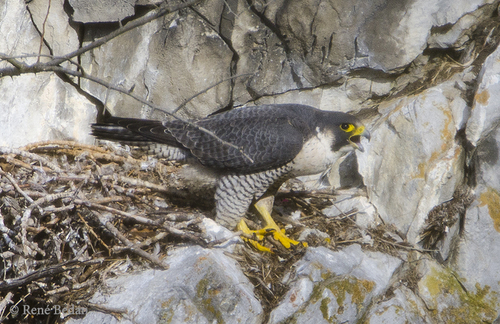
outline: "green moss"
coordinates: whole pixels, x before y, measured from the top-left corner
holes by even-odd
[[[325,289],[330,290],[335,297],[338,307],[337,313],[342,314],[349,305],[345,305],[345,301],[348,295],[350,295],[352,304],[356,305],[358,312],[363,308],[363,304],[367,296],[373,289],[375,285],[374,282],[368,280],[358,279],[354,277],[335,277],[331,278],[331,273],[321,275],[326,280],[317,284],[313,287],[313,291],[311,295],[311,305],[320,301],[320,310],[324,319],[331,323],[334,323],[336,319],[336,315],[329,316],[329,306],[331,303],[331,299],[327,297],[323,297],[323,293]]]
[[[158,323],[164,324],[162,323],[168,324],[172,323],[172,320],[174,315],[174,311],[171,306],[172,306],[172,302],[174,301],[174,297],[172,297],[167,300],[163,302],[162,301],[161,307],[160,314],[159,312]]]
[[[172,323],[172,319],[174,315],[174,313],[172,309],[162,309],[159,314],[158,323],[163,324],[168,324]]]
[[[434,312],[442,318],[447,323],[470,323],[491,322],[497,318],[499,305],[498,300],[498,293],[490,291],[490,287],[486,286],[482,287],[476,283],[476,292],[468,291],[464,290],[460,282],[465,282],[465,279],[459,277],[452,271],[448,269],[440,269],[434,266],[428,275],[423,279],[422,283],[428,290],[437,305],[444,297],[446,300],[453,299],[458,303],[441,303],[441,305],[449,305],[441,310],[434,310]]]
[[[330,302],[331,301],[330,298],[326,297],[321,300],[320,310],[323,316],[323,318],[327,319],[330,323],[331,321],[331,319],[328,313],[328,305]]]
[[[215,307],[214,304],[217,305],[217,301],[214,302],[213,297],[219,294],[220,290],[210,286],[211,278],[205,277],[199,281],[196,287],[197,293],[197,297],[201,302],[203,309],[211,315],[212,315],[215,320],[220,324],[224,323],[223,317],[220,309]]]
[[[196,286],[196,296],[200,298],[203,297],[207,293],[208,287],[210,284],[210,283],[207,278],[204,278],[200,280]]]
[[[366,297],[367,293],[371,292],[374,287],[374,282],[362,279],[358,279],[354,277],[348,277],[342,280],[336,280],[326,286],[337,298],[337,302],[339,306],[343,308],[347,293],[351,296],[352,303],[356,304],[359,311]]]

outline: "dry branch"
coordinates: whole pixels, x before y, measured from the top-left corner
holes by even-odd
[[[77,259],[73,259],[50,267],[33,272],[21,277],[13,279],[8,279],[0,283],[0,291],[3,291],[19,287],[38,279],[49,277],[52,277],[60,273],[72,270],[80,267],[86,265],[102,262],[104,261],[103,259],[97,260],[99,259],[82,261]]]
[[[110,221],[105,221],[105,225],[108,230],[124,244],[127,249],[136,254],[150,261],[160,267],[164,269],[168,269],[168,266],[166,265],[160,260],[155,256],[148,253],[138,247],[129,240],[122,234],[116,228]]]
[[[151,172],[133,171],[134,177],[130,177],[130,166],[140,166],[141,160],[130,157],[121,157],[120,162],[113,158],[100,158],[117,156],[115,151],[69,142],[55,141],[33,144],[17,150],[4,149],[0,159],[4,169],[0,169],[0,230],[2,251],[3,279],[0,290],[18,291],[27,296],[43,296],[32,299],[49,303],[64,300],[78,303],[87,299],[92,293],[92,289],[81,289],[77,292],[77,287],[94,287],[110,268],[116,268],[123,260],[109,259],[118,253],[128,255],[127,261],[143,265],[145,259],[154,267],[167,268],[157,251],[164,251],[181,241],[207,246],[200,223],[204,216],[199,213],[183,211],[170,202],[157,206],[157,200],[166,200],[172,190],[159,183],[161,176],[151,177]],[[175,167],[159,168],[153,172],[171,172]],[[34,165],[51,165],[48,169],[24,167]],[[101,175],[102,170],[113,170],[113,175]],[[88,259],[87,263],[74,263],[80,257]],[[16,158],[16,163],[9,164],[7,156]],[[123,190],[116,189],[115,182],[120,182]],[[91,265],[85,270],[80,267],[86,264]],[[101,212],[109,213],[107,219]],[[47,277],[51,277],[51,283],[47,283]]]

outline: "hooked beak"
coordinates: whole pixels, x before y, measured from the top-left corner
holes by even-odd
[[[349,137],[349,141],[354,147],[362,152],[364,152],[364,148],[361,143],[361,137],[366,137],[369,141],[371,138],[370,134],[368,130],[366,130],[364,126],[360,126],[352,133],[354,134]]]

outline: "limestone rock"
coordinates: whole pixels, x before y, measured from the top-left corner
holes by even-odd
[[[433,261],[428,260],[421,263],[421,268],[422,278],[418,284],[418,292],[420,297],[428,308],[432,313],[437,322],[459,322],[468,323],[493,322],[499,315],[499,310],[498,293],[494,291],[487,285],[481,284],[471,278],[465,278],[458,275],[452,270],[441,266]],[[473,285],[476,287],[469,289]]]
[[[398,2],[384,0],[372,1],[326,1],[314,0],[304,1],[295,0],[291,1],[275,1],[262,9],[265,15],[279,31],[279,35],[285,46],[295,80],[302,88],[333,82],[343,77],[350,69],[365,67],[390,72],[400,70],[414,60],[426,47],[433,28],[455,24],[460,18],[493,1],[462,1],[458,3],[450,0],[436,1],[423,0],[410,2]],[[459,38],[464,28],[470,27],[475,23],[463,21],[454,30],[455,39]],[[494,10],[492,6],[489,10]]]
[[[342,322],[353,323],[362,318],[367,306],[374,297],[383,294],[395,270],[402,263],[398,259],[381,253],[364,251],[357,245],[352,245],[335,252],[322,247],[316,248],[309,248],[302,260],[294,266],[295,271],[288,279],[292,284],[284,299],[271,313],[269,323],[278,323],[294,321],[300,323],[310,322],[319,323]]]
[[[76,26],[71,26],[68,22],[68,18],[64,10],[64,0],[51,0],[50,2],[46,1],[32,1],[27,4],[34,24],[38,30],[44,32],[44,39],[53,56],[62,56],[71,52],[78,50],[80,44],[77,32],[78,30]],[[76,66],[67,63],[67,66],[76,70]]]
[[[450,48],[463,49],[463,48],[467,41],[470,41],[471,35],[471,30],[477,27],[477,24],[485,17],[491,16],[496,8],[494,4],[490,5],[485,5],[472,12],[466,14],[459,18],[457,22],[451,25],[447,24],[432,28],[431,30],[431,34],[428,40],[428,44],[430,48],[440,48],[445,49]]]
[[[167,112],[172,111],[196,94],[229,77],[232,53],[223,41],[203,19],[194,15],[180,16],[172,13],[166,18],[164,23],[157,21],[145,25],[117,38],[87,54],[84,58],[84,66],[95,76],[127,89],[140,98],[149,100]],[[141,105],[135,100],[120,93],[110,92],[101,86],[89,81],[84,81],[83,87],[106,103],[112,114],[119,116],[165,118],[165,114]],[[179,116],[193,118],[207,115],[226,106],[229,102],[229,90],[230,82],[224,82],[192,100],[178,112]],[[93,39],[97,30],[89,31],[87,39]],[[128,55],[123,55],[125,48]]]
[[[134,8],[136,0],[109,0],[105,2],[97,0],[69,0],[69,2],[74,11],[72,17],[74,21],[86,23],[113,22],[122,20],[135,14]]]
[[[432,28],[442,26],[455,24],[463,16],[474,11],[481,6],[494,1],[457,1],[449,0],[439,1],[419,0],[410,2],[388,1],[382,1],[364,23],[356,39],[356,43],[358,47],[356,66],[365,66],[388,72],[405,66],[415,59],[426,47]],[[380,35],[390,35],[390,37],[380,37]]]
[[[198,5],[192,8],[199,14],[200,18],[201,17],[207,21],[215,30],[220,30],[220,24],[224,20],[220,18],[223,16],[223,12],[227,3],[229,3],[224,0],[207,0],[202,2]]]
[[[463,125],[468,115],[465,101],[460,98],[460,91],[454,87],[454,82],[449,81],[418,95],[396,100],[378,107],[382,116],[379,123],[372,133],[372,139],[365,153],[357,153],[360,172],[367,187],[370,200],[384,221],[395,225],[401,232],[406,233],[408,241],[416,243],[428,214],[433,207],[445,201],[450,200],[458,184],[463,182],[463,149],[455,139],[456,133]]]
[[[263,310],[260,304],[253,294],[253,287],[237,266],[235,261],[225,256],[222,250],[215,249],[209,250],[198,247],[179,248],[172,252],[167,261],[169,266],[169,270],[148,270],[107,280],[104,288],[93,297],[91,302],[99,304],[106,307],[127,310],[128,317],[118,320],[111,315],[103,313],[91,311],[81,320],[69,320],[67,324],[102,323],[158,323],[163,321],[173,323],[211,323],[215,322],[236,323],[262,323]]]
[[[148,55],[149,40],[158,28],[157,21],[134,29],[127,33],[116,38],[105,44],[86,53],[81,56],[81,64],[89,74],[122,88],[143,99],[147,99],[147,90],[144,84],[144,76],[145,66]],[[147,115],[140,103],[134,99],[121,93],[109,90],[93,81],[81,79],[81,88],[100,100],[110,111],[114,115],[126,117],[143,117]],[[114,29],[103,27],[98,29],[86,28],[84,38],[84,45],[109,32]],[[126,51],[127,55],[121,55]]]
[[[309,105],[323,110],[334,111],[350,112],[359,110],[362,101],[357,98],[354,99],[350,98],[343,87],[318,88],[299,90],[291,90],[279,95],[271,96],[266,96],[254,101],[256,105],[264,104],[281,103],[288,103],[292,102],[302,104]]]
[[[230,77],[231,73],[230,65],[232,60],[233,54],[225,42],[202,18],[192,15],[175,17],[153,34],[149,42],[149,55],[144,76],[144,82],[149,92],[148,98],[168,111],[172,111],[191,97],[213,85]],[[192,100],[179,111],[178,115],[192,118],[203,117],[227,106],[230,98],[230,82],[223,82]]]
[[[235,71],[235,75],[243,75],[235,80],[234,93],[235,104],[240,105],[263,96],[282,93],[300,87],[294,80],[281,38],[267,26],[266,26],[259,16],[248,8],[248,3],[242,0],[228,2],[228,7],[224,13],[221,33],[230,40],[233,50],[239,55]],[[247,76],[243,74],[252,74]]]
[[[466,212],[463,234],[457,249],[456,256],[453,263],[458,275],[466,279],[463,283],[468,292],[475,294],[487,294],[498,297],[495,304],[496,309],[500,310],[500,275],[497,270],[500,264],[500,161],[498,156],[500,139],[500,127],[497,126],[481,143],[478,147],[478,170],[477,179],[478,185],[475,189],[475,201]]]
[[[424,324],[431,323],[435,323],[431,314],[427,311],[426,306],[420,298],[411,290],[404,286],[400,286],[392,292],[392,298],[380,302],[370,307],[369,311],[365,317],[366,319],[365,324],[400,323]]]
[[[366,19],[372,15],[378,6],[382,5],[384,1],[322,1],[318,0],[304,1],[294,0],[290,1],[278,2],[281,7],[266,11],[266,16],[278,27],[289,53],[295,80],[303,87],[308,87],[326,83],[330,83],[339,79],[346,73],[356,56],[356,44],[355,40]],[[350,26],[344,29],[343,26]]]
[[[474,101],[470,118],[467,124],[466,132],[467,138],[473,145],[477,145],[481,138],[485,138],[498,124],[500,120],[500,109],[498,109],[498,101],[497,96],[500,89],[500,82],[498,75],[500,72],[500,65],[499,61],[500,53],[500,46],[493,53],[489,55],[483,65],[480,73],[478,77],[478,86],[474,97]]]
[[[16,57],[25,54],[36,54],[49,55],[50,54],[47,48],[41,41],[40,35],[31,21],[30,14],[25,5],[24,1],[20,0],[14,0],[12,1],[4,1],[0,2],[0,53]],[[34,64],[37,60],[36,55],[32,57],[25,57],[24,60],[29,64]],[[11,65],[0,61],[0,69]],[[39,59],[43,62],[47,60],[46,56]],[[9,91],[6,89],[0,92]]]
[[[5,77],[0,79],[0,135],[0,146],[7,146],[16,147],[39,141],[54,139],[77,140],[88,144],[93,141],[89,135],[90,128],[89,123],[95,120],[96,112],[94,105],[90,102],[72,86],[52,73],[41,73],[39,74],[26,74],[9,78]],[[31,20],[30,15],[23,1],[14,1],[2,2],[0,12],[7,13],[5,17],[0,17],[0,52],[8,55],[37,54],[41,48],[41,55],[51,54],[44,42],[40,48],[41,41],[40,36]],[[62,3],[55,1],[47,20],[46,40],[52,45],[50,50],[57,56],[76,49],[74,33],[71,29],[61,27],[61,19],[57,17],[62,11]],[[39,22],[46,13],[47,8],[37,4],[30,8],[35,21]],[[37,57],[26,57],[21,59],[29,64],[33,64],[37,61]],[[59,37],[68,36],[67,43],[61,42]],[[40,57],[41,62],[47,62],[47,57]],[[0,61],[0,68],[8,66]]]
[[[70,85],[62,80],[52,73],[42,73],[35,75],[24,75],[13,78],[0,78],[0,89],[17,89],[17,91],[0,91],[0,100],[4,113],[0,114],[0,146],[6,146],[17,147],[36,142],[56,139],[67,140],[75,140],[85,143],[90,143],[94,141],[90,133],[90,125],[96,118],[96,110],[94,105],[89,102]],[[31,100],[35,97],[39,100]]]

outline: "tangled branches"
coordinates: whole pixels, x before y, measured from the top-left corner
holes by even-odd
[[[194,211],[187,212],[174,206],[167,198],[178,192],[179,188],[162,184],[161,177],[168,177],[178,166],[158,163],[149,167],[149,172],[141,171],[141,164],[145,161],[93,146],[60,141],[34,144],[20,149],[0,148],[0,249],[1,261],[0,302],[0,318],[6,318],[6,306],[10,301],[23,299],[25,303],[50,305],[81,302],[88,306],[85,301],[93,292],[93,287],[103,278],[132,267],[153,267],[163,269],[167,267],[163,259],[165,251],[170,246],[185,242],[206,246],[210,244],[201,224],[205,218],[202,214]],[[145,179],[154,174],[158,179]]]

